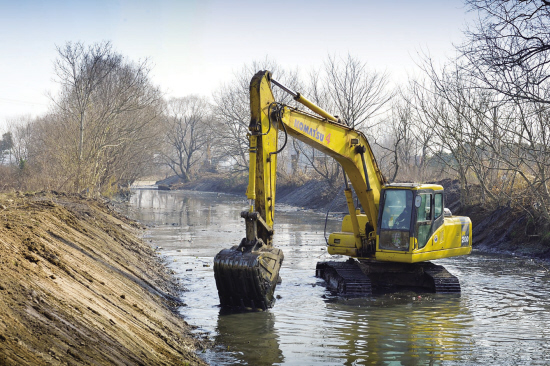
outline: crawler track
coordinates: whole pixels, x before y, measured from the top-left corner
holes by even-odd
[[[449,273],[443,266],[437,265],[428,262],[424,269],[425,274],[429,276],[433,280],[434,292],[439,293],[460,293],[461,289],[460,284],[458,278]]]
[[[372,294],[372,290],[371,281],[368,276],[364,274],[355,261],[341,262],[332,261],[328,262],[321,262],[317,263],[316,272],[316,276],[324,279],[327,283],[328,287],[339,295],[350,296],[368,296]]]
[[[328,289],[340,296],[369,296],[375,293],[383,293],[407,290],[423,293],[461,293],[460,281],[442,266],[427,262],[410,264],[406,263],[393,263],[361,260],[361,262],[349,260],[345,262],[330,261],[317,263],[316,276],[325,279]]]

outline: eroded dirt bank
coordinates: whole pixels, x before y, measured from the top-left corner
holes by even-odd
[[[0,365],[170,365],[203,364],[194,351],[202,346],[189,335],[190,328],[173,310],[178,304],[178,287],[151,248],[136,237],[139,228],[132,222],[118,215],[101,202],[53,193],[27,194],[0,194]]]

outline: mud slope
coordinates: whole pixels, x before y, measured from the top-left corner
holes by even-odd
[[[165,268],[149,246],[136,238],[137,226],[110,210],[102,203],[73,196],[49,193],[41,193],[36,195],[4,194],[0,198],[0,365],[168,365],[203,364],[194,353],[200,345],[189,336],[189,326],[171,310],[177,305],[177,287],[172,281]]]

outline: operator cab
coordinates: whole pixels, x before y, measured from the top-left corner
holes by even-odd
[[[380,210],[381,218],[379,218],[379,249],[388,250],[407,251],[424,248],[432,234],[443,224],[443,188],[439,186],[433,186],[426,188],[412,184],[394,184],[386,187],[382,192],[380,204]]]
[[[412,263],[422,261],[464,254],[471,251],[470,235],[471,229],[471,223],[469,219],[464,217],[447,217],[448,223],[446,231],[444,227],[446,217],[444,207],[444,194],[443,187],[438,185],[402,184],[389,184],[381,192],[377,233],[376,260],[387,260]],[[466,236],[467,240],[455,240]]]
[[[378,219],[375,238],[370,232],[373,228],[370,224],[366,215],[358,210],[352,215],[345,215],[342,224],[342,231],[330,234],[328,242],[328,253],[334,255],[344,255],[357,258],[372,259],[383,261],[413,263],[454,256],[469,254],[471,250],[471,222],[468,217],[452,216],[444,208],[444,191],[441,185],[404,183],[387,185],[381,190]],[[353,216],[357,219],[359,235],[362,239],[360,246],[355,239],[353,224]]]

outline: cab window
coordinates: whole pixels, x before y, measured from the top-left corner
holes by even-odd
[[[430,221],[432,220],[431,199],[432,195],[430,194],[420,194],[421,200],[422,198],[421,203],[417,210],[417,222],[421,222]]]
[[[435,194],[434,203],[434,211],[435,219],[439,218],[443,212],[443,195],[439,193],[440,194]]]
[[[385,193],[384,208],[382,214],[381,229],[405,230],[409,231],[411,222],[413,194],[411,190],[386,190]]]

